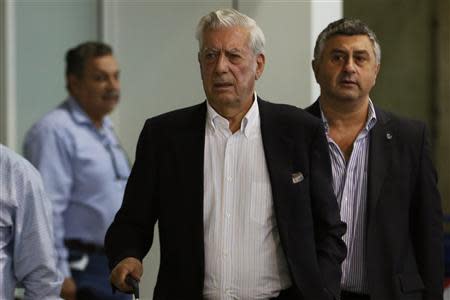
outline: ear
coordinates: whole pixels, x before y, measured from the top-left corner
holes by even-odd
[[[256,60],[256,66],[255,79],[257,80],[261,77],[264,70],[265,64],[265,55],[262,53],[261,53],[257,55]]]
[[[69,74],[66,78],[68,87],[69,90],[72,95],[75,96],[77,95],[80,88],[80,80],[77,76],[73,74]]]
[[[377,77],[380,70],[381,66],[381,64],[377,64],[376,69],[376,75]]]
[[[312,66],[312,70],[313,70],[316,82],[318,83],[317,76],[319,67],[318,66],[318,62],[316,60],[312,60],[311,64]]]
[[[200,70],[200,73],[202,81],[203,81],[204,77],[203,79],[203,73],[201,59],[201,55],[199,51],[197,57],[198,61]]]
[[[373,85],[375,85],[377,77],[381,67],[381,64],[377,64],[375,71],[375,75]]]

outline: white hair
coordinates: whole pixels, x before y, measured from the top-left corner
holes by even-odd
[[[254,54],[264,53],[265,38],[261,29],[252,18],[233,9],[224,9],[220,10],[214,11],[202,17],[198,23],[195,36],[199,43],[199,50],[202,50],[203,44],[203,33],[209,29],[215,30],[216,29],[237,26],[243,27],[249,30],[250,38],[249,45]]]

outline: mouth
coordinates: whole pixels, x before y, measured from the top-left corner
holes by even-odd
[[[120,96],[118,92],[114,92],[110,93],[107,93],[102,96],[102,99],[106,101],[116,101],[116,102],[118,101]]]
[[[347,86],[359,86],[358,82],[356,80],[346,79],[341,79],[339,82],[340,85]]]
[[[233,87],[233,84],[228,82],[216,82],[214,83],[213,84],[213,89],[216,90],[220,91],[221,90],[225,90],[229,89]]]

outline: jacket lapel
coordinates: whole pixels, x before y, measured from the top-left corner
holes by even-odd
[[[258,102],[260,114],[261,126],[261,132],[265,157],[271,184],[274,207],[281,239],[287,242],[288,238],[289,205],[285,200],[286,188],[286,184],[291,182],[291,176],[293,171],[293,157],[294,145],[289,133],[293,128],[284,128],[282,120],[277,119],[273,111],[276,107],[258,98]],[[287,247],[287,243],[283,244]]]
[[[313,115],[318,118],[321,118],[321,114],[319,101],[317,99],[313,104],[306,108],[305,110]]]
[[[368,208],[368,225],[375,214],[377,204],[380,198],[380,192],[391,165],[392,153],[392,132],[388,126],[389,118],[382,110],[375,108],[377,119],[377,121],[370,134],[369,158],[368,165],[368,190],[367,194]]]
[[[368,211],[368,225],[373,216],[377,204],[380,198],[380,191],[391,166],[392,152],[392,132],[389,127],[389,116],[383,111],[375,107],[377,121],[370,133],[370,139],[368,165],[368,189],[367,193]],[[320,107],[319,100],[310,105],[306,110],[315,116],[321,119]]]
[[[182,171],[180,180],[186,181],[180,197],[186,197],[190,199],[185,208],[187,214],[191,216],[188,221],[191,223],[184,226],[190,226],[195,230],[192,232],[194,239],[193,243],[196,247],[197,251],[192,259],[198,262],[200,267],[199,272],[202,272],[202,280],[204,275],[204,239],[203,216],[203,206],[204,196],[203,192],[204,178],[204,156],[205,134],[206,110],[206,102],[203,103],[195,106],[185,116],[183,123],[186,126],[177,135],[173,137],[173,142],[176,147],[176,154],[174,159],[179,159],[178,165],[182,166],[181,171]]]

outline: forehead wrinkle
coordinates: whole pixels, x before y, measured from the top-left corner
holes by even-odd
[[[366,52],[369,56],[371,51],[376,59],[375,47],[373,43],[368,36],[364,35],[349,35],[351,36],[343,35],[337,35],[329,38],[325,43],[325,48],[331,44],[332,49],[331,52],[335,49],[339,49],[344,52],[361,53]],[[335,41],[339,41],[337,46],[332,44],[337,42]]]
[[[222,45],[227,44],[243,44],[242,46],[250,47],[250,43],[251,37],[250,33],[246,27],[238,26],[224,27],[220,27],[216,29],[206,29],[202,35],[203,39],[202,44],[202,48],[207,48],[204,44],[218,44]],[[218,36],[219,33],[222,36]]]
[[[344,54],[363,54],[370,55],[370,51],[364,48],[365,49],[358,49],[360,48],[355,49],[355,47],[348,48],[346,47],[335,47],[337,48],[332,48],[330,51],[331,54],[339,53]]]
[[[209,52],[221,52],[234,54],[237,53],[244,53],[245,51],[245,49],[238,48],[234,47],[229,49],[220,48],[210,47],[206,47],[201,51],[202,53]]]

